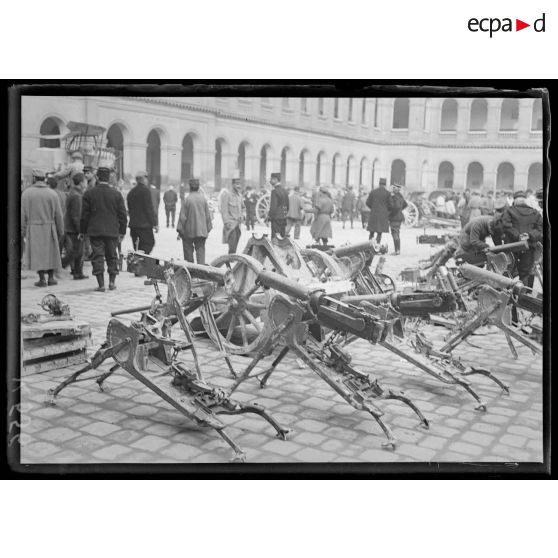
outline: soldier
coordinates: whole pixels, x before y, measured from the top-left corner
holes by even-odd
[[[115,280],[118,270],[118,260],[117,249],[118,241],[123,239],[126,231],[127,219],[126,210],[123,198],[120,193],[109,185],[110,169],[105,167],[99,167],[97,175],[98,181],[95,187],[85,192],[82,201],[82,211],[80,223],[80,240],[85,234],[89,235],[92,251],[92,261],[93,275],[97,277],[98,286],[95,290],[101,292],[105,292],[104,271],[104,261],[106,261],[109,278],[109,290],[116,289]]]
[[[508,207],[504,212],[502,219],[506,240],[508,242],[513,242],[521,240],[527,240],[530,247],[527,251],[516,253],[517,270],[520,280],[527,286],[532,288],[534,280],[533,269],[535,258],[536,247],[538,242],[542,241],[542,216],[537,210],[527,205],[526,195],[523,191],[519,191],[514,194],[514,202],[512,207]]]
[[[382,178],[379,181],[379,187],[372,190],[367,199],[366,204],[370,209],[369,222],[368,221],[369,239],[372,240],[375,232],[376,234],[376,241],[379,245],[383,233],[389,231],[389,207],[388,203],[390,195],[386,188],[386,179]]]
[[[368,192],[367,194],[362,188],[359,192],[359,195],[357,203],[356,210],[360,213],[362,225],[362,229],[366,229],[369,217],[370,209],[366,204],[366,201],[368,197]]]
[[[54,275],[54,271],[60,269],[61,265],[59,241],[63,236],[64,230],[62,211],[58,197],[54,191],[48,187],[45,181],[46,172],[39,170],[33,170],[33,184],[23,191],[21,201],[21,233],[26,239],[24,261],[28,269],[38,272],[39,280],[34,286],[42,287],[57,285]],[[44,275],[48,274],[48,284]]]
[[[169,228],[169,219],[170,217],[172,224],[173,229],[175,225],[176,206],[178,199],[177,193],[172,185],[170,185],[167,191],[164,193],[163,198],[165,209],[167,228]]]
[[[301,225],[303,222],[305,213],[304,208],[304,200],[300,194],[300,186],[295,186],[293,191],[289,197],[289,207],[287,217],[286,235],[289,235],[291,229],[294,225],[294,239],[300,239]]]
[[[86,187],[87,182],[83,173],[76,173],[72,179],[73,185],[68,194],[66,200],[66,209],[64,217],[65,239],[66,254],[62,261],[62,267],[70,266],[74,280],[79,280],[88,278],[88,276],[83,274],[83,238],[80,238],[80,223],[82,208],[82,197]]]
[[[154,212],[157,220],[156,221],[157,227],[158,225],[158,216],[160,201],[160,191],[156,186],[155,184],[151,184],[150,188],[150,192],[153,205]]]
[[[355,196],[352,189],[352,186],[348,185],[344,194],[341,201],[341,207],[342,215],[343,229],[345,229],[345,221],[349,218],[352,230],[353,227],[354,215],[356,204]]]
[[[178,236],[182,239],[183,247],[184,259],[190,262],[194,262],[194,250],[196,254],[196,260],[198,264],[205,264],[205,245],[208,235],[212,228],[212,221],[208,202],[205,196],[200,190],[200,184],[198,179],[190,179],[189,184],[190,192],[182,205],[177,228]]]
[[[319,189],[318,193],[315,199],[315,205],[314,207],[315,217],[310,229],[311,235],[317,245],[321,241],[324,246],[328,244],[328,239],[332,238],[332,234],[331,217],[334,212],[334,205],[329,191],[326,186],[321,185]]]
[[[490,216],[481,216],[469,221],[462,230],[459,237],[459,246],[455,254],[456,258],[460,258],[464,261],[475,265],[482,266],[486,261],[486,251],[489,246],[486,242],[486,238],[490,236],[495,246],[501,244],[503,239],[503,226],[502,221],[498,218]]]
[[[155,243],[154,232],[158,232],[157,217],[155,213],[151,196],[150,189],[147,185],[147,174],[144,170],[136,173],[136,179],[137,185],[128,193],[127,200],[129,215],[129,227],[133,245],[136,250],[142,251],[148,254],[152,251]]]
[[[92,188],[96,185],[96,181],[95,170],[90,166],[84,166],[83,173],[84,171],[85,177],[87,182],[86,191]]]
[[[247,186],[245,190],[244,197],[244,205],[246,212],[246,226],[247,230],[255,230],[256,214],[256,207],[258,199],[257,193],[253,190],[251,186]]]
[[[71,186],[71,179],[75,174],[84,172],[83,156],[81,152],[76,151],[71,154],[71,162],[62,169],[62,167],[53,175],[59,187],[62,191],[67,191]]]
[[[395,251],[393,255],[400,255],[400,232],[401,224],[405,219],[403,211],[407,206],[407,203],[401,193],[401,185],[394,184],[388,201],[389,211],[389,223]]]
[[[220,198],[219,207],[222,215],[223,225],[223,229],[222,240],[223,244],[228,244],[228,254],[235,254],[241,234],[240,226],[242,219],[243,200],[241,193],[241,180],[233,177],[231,190],[224,189]]]
[[[287,216],[289,208],[289,201],[288,194],[284,187],[281,184],[281,173],[272,173],[270,180],[272,187],[269,212],[269,218],[271,225],[271,238],[275,238],[278,234],[285,238],[286,232]]]

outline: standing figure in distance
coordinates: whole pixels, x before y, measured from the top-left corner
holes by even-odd
[[[401,185],[397,184],[394,184],[388,201],[389,207],[389,223],[394,245],[394,255],[399,255],[401,247],[400,242],[400,232],[401,224],[405,219],[403,211],[407,206],[407,203],[401,193]]]
[[[84,193],[82,201],[82,211],[80,223],[80,237],[86,234],[89,236],[92,250],[92,263],[93,273],[96,277],[99,286],[95,290],[101,292],[105,292],[104,271],[104,265],[105,259],[109,277],[109,290],[116,289],[115,280],[118,273],[118,263],[117,244],[123,239],[126,232],[127,218],[125,204],[121,194],[109,185],[110,168],[100,167],[97,172],[97,185]]]
[[[196,255],[196,260],[198,264],[205,264],[205,245],[208,235],[212,228],[212,221],[208,202],[205,196],[200,190],[199,179],[189,179],[189,184],[190,192],[182,205],[177,226],[178,236],[182,239],[184,260],[194,263],[194,250]]]
[[[356,209],[360,214],[361,218],[362,226],[363,229],[366,229],[369,218],[370,208],[366,204],[366,202],[368,195],[362,188],[359,191]]]
[[[82,197],[87,185],[87,181],[83,173],[77,173],[72,178],[73,185],[68,194],[66,200],[66,209],[64,217],[65,238],[66,254],[62,261],[62,265],[65,269],[69,264],[74,280],[79,280],[88,278],[88,276],[83,274],[83,257],[84,243],[82,235],[80,235],[80,223],[82,208]]]
[[[222,240],[223,244],[228,244],[228,254],[235,254],[241,234],[240,225],[242,221],[243,205],[243,199],[241,193],[241,180],[233,177],[232,182],[231,190],[224,189],[220,197],[219,208],[221,212],[223,223],[223,227]]]
[[[154,212],[157,220],[156,222],[157,227],[158,225],[158,215],[160,203],[160,191],[156,186],[155,184],[151,184],[150,187],[150,191]]]
[[[258,195],[251,186],[247,186],[245,190],[244,197],[244,205],[246,213],[246,228],[249,232],[250,229],[254,231],[255,230],[256,214],[256,207],[258,199]]]
[[[147,173],[143,171],[139,171],[136,175],[136,179],[137,185],[128,193],[127,200],[129,215],[129,225],[132,242],[135,250],[143,251],[146,254],[150,254],[155,244],[155,240],[153,232],[158,232],[158,220],[154,210],[150,189],[147,185]]]
[[[343,229],[345,228],[345,221],[349,218],[352,230],[353,226],[354,216],[356,206],[356,202],[354,192],[353,194],[352,186],[347,185],[345,193],[343,195],[341,202]]]
[[[61,268],[59,241],[63,236],[64,232],[63,218],[59,198],[55,192],[46,185],[45,178],[45,172],[40,170],[33,170],[33,184],[23,191],[21,201],[21,234],[25,236],[25,247],[24,262],[29,270],[37,271],[40,280],[34,286],[44,287],[58,284],[53,273]],[[48,274],[48,284],[44,275]]]
[[[170,185],[163,195],[163,199],[165,208],[166,220],[166,225],[169,229],[169,218],[171,221],[173,229],[175,225],[176,208],[178,197],[172,185]]]
[[[294,225],[294,239],[300,239],[301,225],[303,223],[304,215],[304,201],[300,193],[300,186],[295,186],[293,191],[289,197],[289,207],[287,215],[287,220],[286,235],[289,235],[291,229]]]
[[[386,188],[386,179],[380,178],[379,183],[379,187],[371,191],[365,204],[370,208],[370,212],[368,225],[369,235],[371,241],[376,233],[376,243],[380,244],[382,234],[389,231],[389,206],[388,204],[390,195]]]
[[[288,194],[284,187],[281,184],[281,173],[272,173],[270,180],[272,187],[269,212],[269,218],[271,225],[271,238],[275,238],[278,235],[285,238],[286,232],[287,216],[289,208],[289,199]]]
[[[329,191],[326,186],[320,186],[317,196],[316,196],[314,209],[315,217],[310,229],[310,233],[316,244],[321,240],[323,245],[327,245],[329,238],[332,238],[332,234],[331,217],[334,212],[334,205]]]

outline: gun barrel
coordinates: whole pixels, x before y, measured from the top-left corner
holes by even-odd
[[[145,311],[151,309],[151,305],[144,305],[146,306],[141,306],[128,309],[119,310],[111,312],[111,316],[114,317],[120,315],[129,313],[133,313]]]
[[[262,270],[258,275],[258,282],[266,287],[274,289],[282,293],[304,301],[308,301],[313,293],[322,289],[314,289],[306,287],[298,282],[271,271]]]
[[[187,268],[192,278],[207,280],[215,282],[221,285],[225,283],[226,276],[231,272],[226,269],[223,269],[208,265],[197,264],[189,262],[181,262],[182,265]]]
[[[491,271],[483,269],[468,263],[464,263],[459,268],[460,271],[465,278],[478,282],[485,283],[497,288],[506,289],[513,289],[519,291],[525,287],[519,279],[512,279]]]
[[[528,250],[529,246],[528,242],[524,240],[525,241],[520,241],[491,247],[489,251],[494,254],[505,252],[515,252]]]
[[[367,241],[361,243],[346,245],[348,246],[343,246],[333,249],[332,252],[335,257],[341,257],[353,255],[357,253],[370,250],[375,251],[373,241]]]
[[[364,301],[371,303],[381,303],[393,301],[393,294],[368,294],[366,295],[347,295],[342,297],[341,300],[346,303],[357,304]]]

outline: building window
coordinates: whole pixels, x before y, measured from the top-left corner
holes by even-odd
[[[483,166],[477,162],[473,162],[469,164],[467,171],[466,184],[467,188],[477,189],[483,186],[484,171]]]
[[[454,174],[454,166],[451,162],[445,161],[440,163],[438,171],[438,189],[449,188],[453,188]]]
[[[339,100],[340,99],[336,98],[334,100],[334,118],[337,119],[339,118]]]
[[[456,99],[446,99],[442,105],[440,131],[455,131],[457,127],[457,121],[458,105]]]
[[[324,98],[319,98],[318,101],[318,114],[321,116],[325,115],[324,114]]]
[[[410,102],[408,98],[397,98],[394,103],[393,118],[393,129],[408,129],[409,125],[409,106]]]
[[[303,113],[307,113],[308,111],[308,99],[306,98],[301,98],[301,110]]]
[[[362,101],[362,113],[361,118],[362,124],[366,124],[366,107],[367,101],[368,100],[364,99]]]
[[[48,136],[60,135],[60,128],[58,122],[53,118],[46,118],[42,123],[40,127],[40,136]],[[41,137],[39,147],[54,148],[60,148],[60,138],[53,139],[43,138]]]
[[[542,99],[535,99],[533,104],[531,130],[534,131],[542,131]]]
[[[519,113],[519,101],[516,99],[505,99],[502,103],[501,109],[500,128],[501,131],[513,131],[517,130],[518,125]]]
[[[378,127],[378,99],[375,99],[374,104],[374,127]]]
[[[398,184],[402,186],[406,185],[405,184],[406,172],[406,167],[405,162],[399,159],[397,159],[392,162],[391,169],[390,184]]]
[[[487,115],[488,108],[487,105],[487,101],[484,99],[475,99],[471,105],[470,124],[469,131],[483,131],[486,129]]]
[[[503,162],[498,166],[497,173],[496,188],[502,190],[512,190],[513,192],[514,186],[515,170],[513,165],[508,162]]]
[[[351,122],[353,121],[353,98],[349,98],[348,103],[348,121]]]

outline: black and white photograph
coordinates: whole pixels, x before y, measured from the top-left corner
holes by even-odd
[[[17,276],[19,307],[19,370],[9,371],[19,383],[17,459],[21,466],[95,465],[314,464],[542,464],[544,460],[543,276],[547,235],[546,195],[549,100],[544,88],[505,90],[494,87],[376,87],[373,83],[349,90],[308,86],[284,92],[268,87],[186,89],[173,95],[157,86],[111,94],[84,87],[59,95],[54,87],[18,88],[20,200]]]

